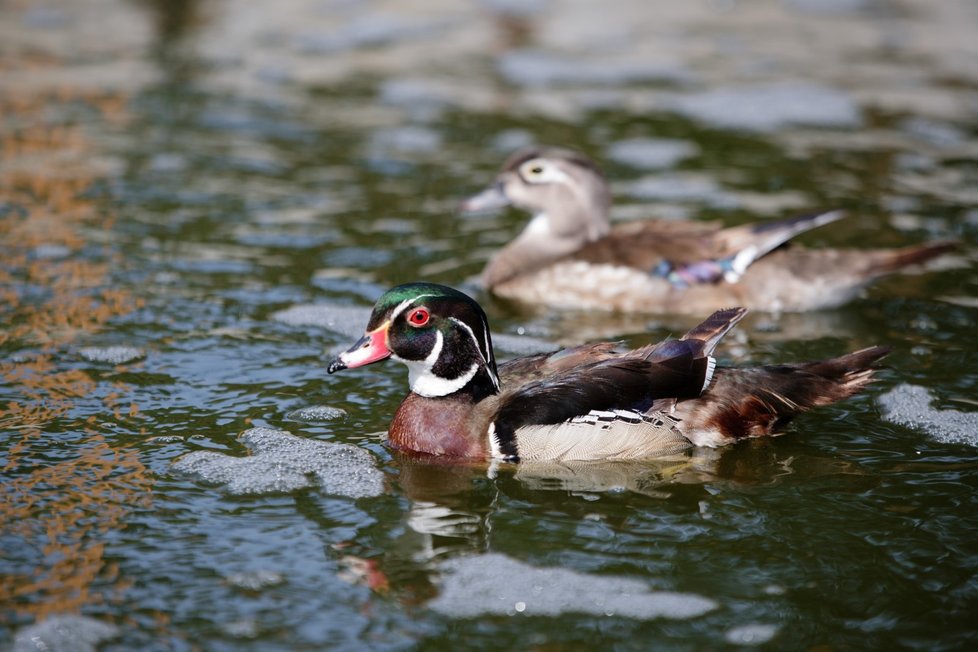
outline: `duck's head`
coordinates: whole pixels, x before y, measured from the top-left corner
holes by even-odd
[[[464,201],[461,208],[463,212],[478,212],[512,205],[534,214],[534,219],[527,228],[527,232],[543,232],[559,238],[577,237],[585,241],[597,239],[609,232],[610,190],[603,174],[593,162],[581,153],[569,149],[550,147],[528,147],[518,151],[507,160],[491,186]]]
[[[430,283],[410,283],[392,288],[379,298],[373,310],[363,337],[329,364],[328,373],[367,365],[390,357],[405,364],[409,370],[409,382],[412,392],[427,397],[447,396],[467,387],[480,398],[499,392],[499,384],[487,318],[481,306],[465,294],[449,287]]]

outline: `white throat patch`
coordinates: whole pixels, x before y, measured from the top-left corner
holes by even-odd
[[[478,364],[474,363],[466,373],[454,379],[447,379],[439,377],[432,373],[430,367],[425,366],[424,362],[415,362],[405,361],[409,371],[409,384],[412,391],[417,394],[429,398],[445,396],[456,392],[469,383],[478,371]]]
[[[536,236],[550,236],[552,232],[549,218],[546,213],[540,212],[533,216],[528,224],[524,228],[524,233]]]
[[[440,356],[444,343],[442,332],[436,332],[436,342],[428,356],[424,360],[418,361],[408,360],[392,355],[392,358],[405,364],[409,372],[409,384],[411,391],[419,395],[429,398],[444,396],[454,393],[464,387],[477,373],[479,365],[474,362],[471,368],[459,377],[452,379],[441,378],[432,372],[432,368]]]

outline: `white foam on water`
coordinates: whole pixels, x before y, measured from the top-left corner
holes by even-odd
[[[79,355],[85,359],[92,362],[102,362],[114,364],[122,364],[136,360],[145,357],[145,352],[139,348],[126,346],[110,346],[106,347],[85,347],[78,350]]]
[[[251,639],[256,638],[260,632],[259,624],[253,619],[241,619],[222,624],[221,629],[228,635],[233,637]]]
[[[357,498],[382,495],[384,479],[372,456],[366,451],[351,445],[305,439],[284,431],[267,428],[254,428],[241,433],[238,438],[252,450],[253,454],[246,457],[236,457],[210,451],[199,451],[187,454],[175,461],[171,467],[174,471],[192,476],[203,481],[223,486],[229,493],[238,495],[288,492],[303,488],[319,486],[327,493]]]
[[[924,431],[936,440],[943,443],[961,443],[973,446],[978,445],[978,412],[966,412],[950,409],[937,409],[930,406],[935,397],[924,387],[907,384],[900,384],[878,398],[883,418],[893,423]]]
[[[226,582],[233,587],[247,591],[258,591],[265,588],[278,586],[286,582],[285,578],[281,573],[265,570],[258,570],[256,571],[233,573],[225,578]]]
[[[736,627],[727,631],[724,636],[725,640],[731,644],[745,646],[761,645],[768,642],[776,635],[779,630],[778,626],[770,624],[756,623],[752,623]]]
[[[320,406],[309,406],[290,411],[284,417],[289,420],[306,423],[320,423],[333,421],[347,417],[347,412],[343,409],[330,406],[318,405]]]
[[[538,568],[497,553],[451,559],[442,565],[443,575],[440,594],[427,605],[436,612],[455,618],[470,618],[484,615],[521,613],[530,616],[554,616],[566,613],[581,613],[600,616],[614,616],[645,620],[658,618],[681,619],[696,618],[720,606],[714,600],[694,594],[650,590],[646,582],[631,578],[599,576],[556,567]]]
[[[71,615],[58,615],[49,617],[42,622],[21,629],[15,637],[11,652],[63,651],[80,652],[94,652],[100,643],[118,636],[119,630],[115,625],[83,616]]]

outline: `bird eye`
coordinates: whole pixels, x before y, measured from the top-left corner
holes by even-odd
[[[429,322],[430,314],[428,310],[424,308],[417,308],[408,315],[408,322],[415,327],[423,326]]]
[[[521,174],[528,180],[535,178],[542,178],[547,169],[544,162],[538,159],[526,162],[521,169]]]

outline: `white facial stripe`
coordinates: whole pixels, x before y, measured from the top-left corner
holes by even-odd
[[[393,322],[399,314],[405,310],[409,306],[421,299],[427,297],[438,296],[434,294],[422,294],[403,301],[392,311],[388,321]]]
[[[476,346],[476,350],[479,351],[480,355],[483,359],[483,362],[486,362],[484,353],[482,349],[471,328],[466,324],[457,318],[453,317],[449,317],[450,321],[454,322],[465,330],[469,335],[472,338],[473,342]]]
[[[485,342],[485,346],[484,350],[488,356],[487,365],[487,369],[497,389],[499,389],[500,385],[498,378],[494,370],[495,365],[494,354],[491,344],[489,334],[489,326],[486,320],[484,318],[483,323]]]
[[[499,382],[489,363],[487,356],[491,357],[491,349],[488,345],[487,340],[485,350],[480,344],[471,328],[466,324],[460,320],[454,317],[450,317],[449,319],[459,325],[468,333],[476,347],[496,388],[499,389]]]

